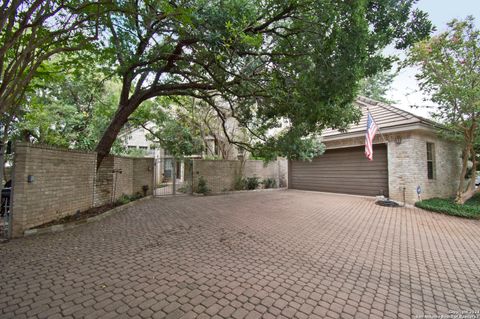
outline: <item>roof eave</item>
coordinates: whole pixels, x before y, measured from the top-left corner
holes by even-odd
[[[437,134],[438,130],[434,128],[431,124],[427,123],[422,123],[418,122],[420,123],[408,124],[404,125],[381,128],[377,134],[384,134],[401,133],[409,131],[422,131]],[[365,131],[357,131],[355,132],[349,132],[332,135],[322,137],[322,141],[332,141],[358,137],[365,135]]]

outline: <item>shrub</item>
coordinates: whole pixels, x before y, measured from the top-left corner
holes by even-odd
[[[479,202],[480,196],[477,195],[462,205],[456,204],[452,198],[447,199],[441,198],[435,198],[423,200],[415,203],[415,206],[423,209],[435,212],[456,216],[467,218],[480,218],[480,204]]]
[[[126,204],[132,201],[138,200],[139,199],[143,197],[142,193],[138,192],[136,194],[130,195],[122,194],[122,196],[116,200],[115,205],[116,206],[118,206]]]
[[[242,190],[246,189],[246,180],[240,176],[237,176],[235,179],[234,189],[237,190]]]
[[[258,177],[247,177],[245,183],[246,187],[244,187],[248,190],[253,190],[257,188],[259,186],[260,182]]]
[[[191,190],[191,184],[189,182],[185,182],[179,189],[178,187],[178,192],[185,193],[185,194],[190,192]]]
[[[149,189],[149,186],[147,185],[143,185],[142,188],[143,195],[144,197],[147,196],[147,193]]]
[[[119,206],[122,205],[129,203],[131,201],[130,196],[129,196],[125,194],[121,194],[123,195],[119,198],[117,200],[115,204]]]
[[[273,178],[267,178],[263,180],[262,183],[263,184],[265,189],[274,188],[278,187],[277,186],[276,180]]]
[[[210,190],[207,185],[207,183],[203,176],[200,176],[199,178],[197,190],[198,193],[206,195],[207,194],[211,191]]]

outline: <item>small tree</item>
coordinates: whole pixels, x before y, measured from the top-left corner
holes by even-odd
[[[470,16],[463,21],[453,20],[448,24],[448,30],[428,40],[420,42],[411,50],[410,61],[421,68],[417,76],[422,90],[431,95],[431,100],[439,105],[437,109],[432,112],[432,116],[443,123],[442,132],[450,137],[459,141],[463,147],[462,158],[462,166],[456,198],[456,202],[462,204],[475,194],[476,165],[475,144],[479,136],[480,104],[480,31],[474,28],[474,18]],[[470,182],[465,186],[469,160],[473,161],[473,167]]]
[[[163,107],[158,103],[153,102],[146,104],[134,114],[129,123],[135,127],[141,126],[149,133],[146,137],[151,141],[158,144],[163,148],[169,151],[172,156],[177,159],[181,159],[187,156],[200,153],[202,148],[202,142],[192,129],[186,126],[173,115],[175,114],[171,109],[172,105]],[[169,99],[164,100],[168,103]]]

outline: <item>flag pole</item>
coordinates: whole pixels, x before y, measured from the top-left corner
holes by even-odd
[[[375,123],[377,127],[377,130],[380,134],[383,140],[383,142],[387,142],[388,144],[388,141],[383,134],[380,129],[380,128],[376,122],[376,120],[374,119],[372,114],[370,113],[369,108],[368,106],[367,109],[367,118],[369,113],[371,117]],[[373,145],[373,140],[372,143]]]
[[[370,112],[368,106],[367,107],[367,120],[369,115],[371,115],[370,116],[377,127],[377,132],[379,132],[383,140],[383,142],[388,144],[388,141],[383,134],[380,129],[380,128],[373,117],[373,116]],[[372,140],[372,154],[373,152],[373,138]],[[390,201],[389,196],[387,196],[387,201]]]

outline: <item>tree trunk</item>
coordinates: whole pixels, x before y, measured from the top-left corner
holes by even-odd
[[[465,189],[464,182],[465,184],[465,177],[468,167],[468,158],[470,151],[470,145],[466,145],[462,153],[462,167],[461,172],[459,178],[459,185],[457,191],[455,202],[459,204],[462,199],[462,195]]]
[[[476,164],[477,166],[474,144],[474,140],[475,132],[477,128],[476,122],[473,122],[469,129],[464,132],[464,138],[466,142],[466,145],[463,151],[462,158],[462,168],[460,176],[459,185],[455,199],[455,203],[459,204],[463,204],[469,199],[476,193],[475,185],[476,173]],[[467,172],[468,160],[470,156],[472,159],[472,170],[471,179],[465,190],[465,177]]]
[[[4,168],[5,164],[4,155],[4,147],[2,146],[0,146],[0,180],[1,186],[0,184],[0,189],[3,188],[4,182],[3,184],[3,180],[5,176]]]
[[[129,116],[135,111],[139,104],[130,100],[126,105],[119,107],[119,110],[115,114],[113,118],[100,140],[95,150],[97,153],[97,171],[100,166],[103,160],[110,152],[110,150],[118,135],[125,124],[128,120]]]
[[[476,176],[476,169],[477,163],[476,159],[475,148],[471,147],[470,151],[470,155],[472,159],[472,171],[471,178],[467,187],[467,188],[464,192],[460,194],[460,196],[457,195],[456,203],[459,204],[463,204],[477,193],[477,189],[475,189]]]

